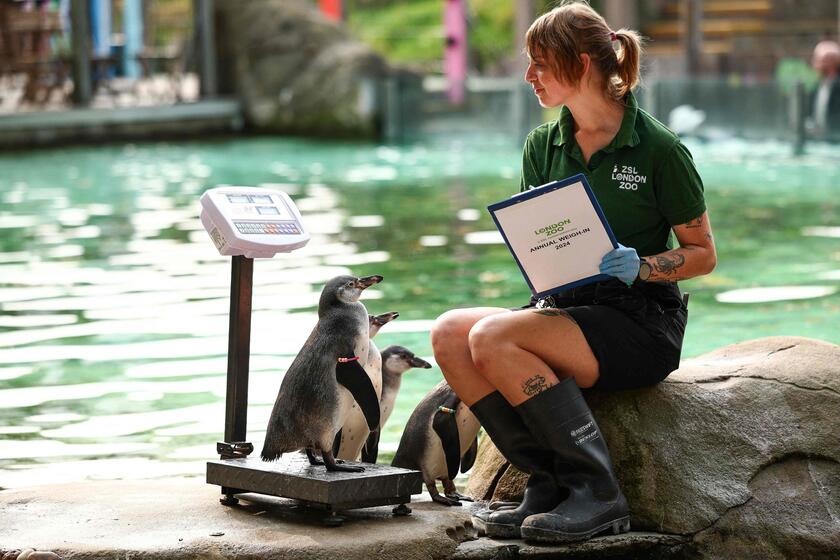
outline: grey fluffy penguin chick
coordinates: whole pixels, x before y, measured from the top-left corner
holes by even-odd
[[[469,408],[461,402],[445,380],[435,386],[415,408],[406,425],[392,464],[396,467],[420,470],[426,487],[434,501],[449,506],[461,506],[460,500],[472,501],[458,492],[453,481],[459,470],[466,472],[473,466],[477,452],[477,436],[480,424]],[[437,479],[443,482],[444,495],[440,495],[436,486]]]
[[[396,398],[400,388],[403,374],[410,369],[415,368],[431,369],[431,364],[417,356],[407,348],[397,345],[391,345],[381,352],[382,374],[382,393],[380,399],[380,420],[379,429],[370,433],[362,451],[362,458],[363,462],[375,463],[378,457],[378,447],[382,430],[388,419],[394,410]]]
[[[311,465],[324,464],[328,471],[363,471],[364,467],[337,463],[333,455],[332,446],[337,432],[345,422],[354,402],[362,409],[371,429],[375,429],[379,422],[378,396],[364,370],[369,348],[369,318],[365,306],[358,300],[363,290],[383,280],[378,275],[359,278],[347,275],[336,277],[328,281],[322,290],[318,310],[318,322],[284,376],[269,422],[261,455],[264,460],[273,460],[288,452],[305,449]],[[315,458],[315,452],[321,455],[323,463]]]
[[[368,427],[366,419],[358,405],[354,403],[346,421],[341,428],[336,436],[333,447],[334,456],[339,459],[358,461],[371,431]],[[370,340],[367,360],[364,368],[381,402],[383,384],[382,371],[382,357],[378,348],[373,339],[382,327],[399,316],[398,312],[393,311],[378,315],[369,315],[369,334]],[[381,407],[380,409],[380,426],[381,422]]]

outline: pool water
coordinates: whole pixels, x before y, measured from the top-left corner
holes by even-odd
[[[262,185],[288,192],[295,199],[313,236],[306,248],[255,263],[248,438],[259,448],[281,377],[314,324],[317,299],[323,282],[336,274],[382,274],[386,279],[362,298],[371,313],[399,310],[401,318],[384,327],[376,339],[380,348],[399,343],[431,361],[428,331],[435,317],[449,308],[476,304],[510,306],[525,303],[529,294],[520,274],[493,227],[485,207],[517,190],[520,150],[509,142],[474,139],[403,147],[261,138],[223,141],[71,148],[0,155],[0,487],[85,479],[201,475],[223,433],[230,259],[218,255],[198,219],[200,193],[217,184]],[[778,143],[749,144],[732,140],[706,144],[688,142],[703,176],[720,260],[713,274],[681,284],[692,296],[683,357],[694,356],[726,344],[769,335],[800,335],[840,344],[840,148],[812,144],[806,156],[792,157],[790,146]],[[396,409],[382,435],[381,460],[389,460],[412,408],[441,377],[438,367],[406,372]]]

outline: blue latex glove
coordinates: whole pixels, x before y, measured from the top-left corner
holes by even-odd
[[[635,249],[619,244],[617,248],[609,252],[603,257],[599,267],[600,272],[617,278],[628,285],[632,284],[638,276],[641,261]]]

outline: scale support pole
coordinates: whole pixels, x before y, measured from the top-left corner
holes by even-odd
[[[246,437],[248,391],[253,275],[253,259],[242,256],[232,256],[228,359],[225,426],[224,442],[244,442]]]
[[[215,97],[218,93],[218,82],[216,52],[216,44],[214,22],[214,0],[193,0],[194,22],[196,41],[196,49],[198,53],[198,67],[200,95],[205,98]]]

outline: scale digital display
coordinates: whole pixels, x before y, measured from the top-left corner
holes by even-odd
[[[258,195],[236,194],[227,194],[228,201],[234,204],[272,204],[272,199],[271,195]]]
[[[214,188],[207,191],[201,197],[202,210],[201,215],[202,223],[219,251],[222,255],[243,255],[247,257],[270,257],[279,252],[289,252],[306,244],[310,238],[303,226],[300,214],[294,203],[286,193],[257,187],[231,187]]]

